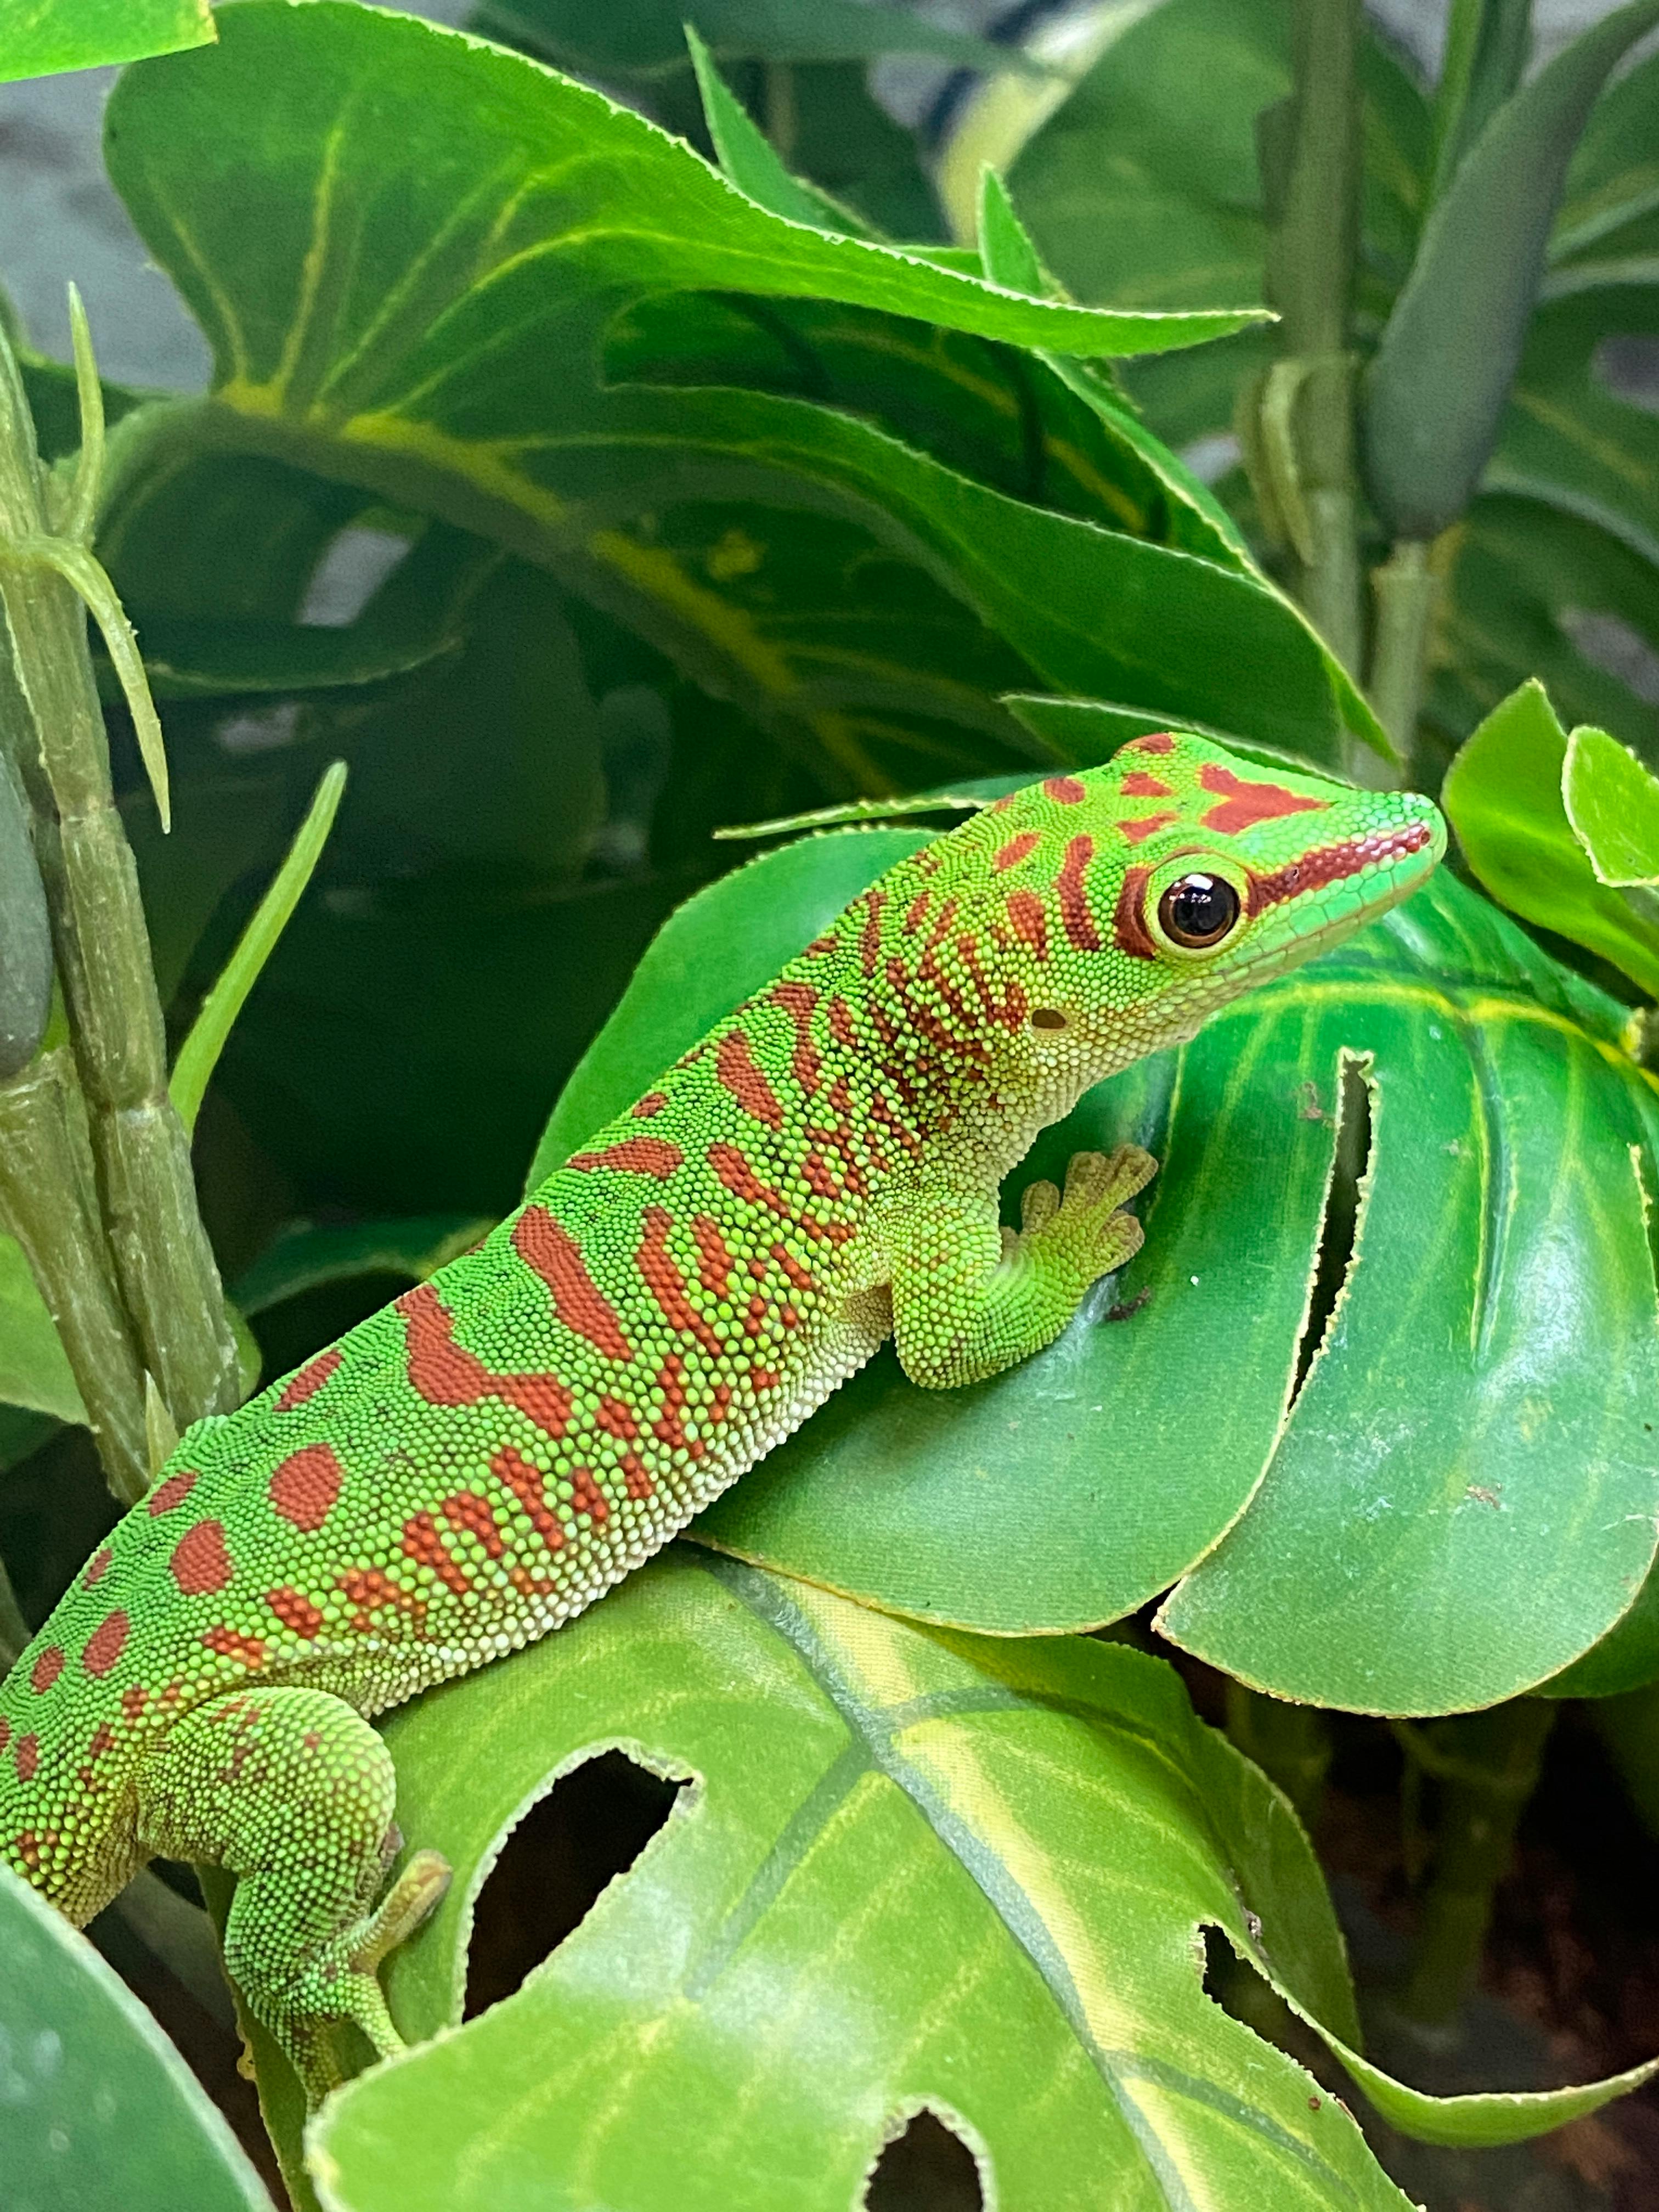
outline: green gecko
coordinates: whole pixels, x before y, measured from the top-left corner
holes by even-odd
[[[193,1425],[147,1497],[115,1527],[0,1688],[0,1855],[79,1924],[103,1907],[150,1855],[224,1865],[240,1877],[225,1933],[226,1966],[317,2100],[340,2076],[332,2024],[354,2021],[381,2056],[400,2050],[377,1969],[441,1895],[448,1870],[436,1852],[416,1850],[393,1881],[395,1774],[368,1717],[523,1645],[580,1613],[794,1429],[890,1335],[913,1382],[951,1388],[995,1374],[1053,1340],[1092,1285],[1136,1252],[1142,1230],[1126,1206],[1156,1168],[1139,1148],[1075,1156],[1064,1184],[1029,1187],[1019,1232],[999,1227],[1000,1181],[1088,1086],[1146,1054],[1188,1038],[1220,1005],[1347,935],[1422,884],[1443,852],[1444,828],[1429,801],[1259,767],[1194,735],[1138,737],[1099,769],[1055,775],[1002,799],[897,865],[473,1249],[231,1414]]]

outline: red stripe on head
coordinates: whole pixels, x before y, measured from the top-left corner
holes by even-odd
[[[548,1288],[557,1319],[607,1357],[623,1361],[632,1358],[632,1351],[619,1319],[589,1274],[580,1248],[545,1207],[533,1205],[526,1207],[511,1231],[514,1249]]]
[[[1432,839],[1428,825],[1417,822],[1396,830],[1381,831],[1311,851],[1271,874],[1250,876],[1247,909],[1251,917],[1285,900],[1360,872],[1368,864],[1389,862],[1423,849]]]
[[[322,1352],[293,1375],[276,1401],[275,1410],[279,1413],[289,1412],[313,1397],[325,1384],[339,1367],[343,1355],[339,1347],[332,1346]]]
[[[1046,960],[1048,956],[1047,915],[1042,899],[1032,890],[1018,890],[1010,894],[1006,904],[1009,922],[1017,937],[1031,948],[1039,960]]]
[[[1115,826],[1132,844],[1137,844],[1179,821],[1180,816],[1177,811],[1165,811],[1144,817],[1120,818]]]
[[[1085,884],[1086,871],[1095,852],[1094,840],[1085,833],[1073,837],[1067,844],[1065,860],[1056,882],[1061,921],[1068,940],[1078,950],[1096,951],[1101,948],[1101,939],[1087,902]]]
[[[568,1168],[580,1171],[605,1167],[621,1172],[641,1174],[660,1181],[669,1178],[683,1163],[684,1155],[679,1147],[668,1140],[648,1135],[624,1139],[597,1152],[586,1152],[574,1155],[565,1163]]]
[[[325,1442],[307,1446],[285,1458],[272,1473],[268,1484],[269,1500],[276,1512],[296,1528],[313,1533],[323,1527],[337,1498],[345,1473],[332,1447]]]
[[[1136,866],[1127,869],[1115,913],[1114,941],[1118,950],[1134,958],[1157,959],[1158,949],[1146,927],[1143,913],[1145,895],[1152,871],[1144,866]]]
[[[775,1131],[782,1127],[785,1109],[763,1073],[754,1061],[749,1039],[741,1029],[732,1029],[720,1037],[717,1049],[716,1071],[719,1082],[751,1118]]]
[[[1260,823],[1310,811],[1325,811],[1332,802],[1299,794],[1275,783],[1246,781],[1219,763],[1205,763],[1199,774],[1200,787],[1220,800],[1200,818],[1206,830],[1234,836]]]
[[[187,1595],[214,1594],[228,1586],[233,1578],[233,1569],[226,1543],[223,1524],[216,1519],[205,1519],[189,1529],[175,1546],[168,1566],[179,1592]]]

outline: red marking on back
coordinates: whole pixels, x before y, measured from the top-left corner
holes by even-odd
[[[1143,817],[1119,818],[1115,825],[1132,844],[1138,844],[1178,821],[1180,817],[1177,811],[1167,810]]]
[[[1079,950],[1099,951],[1101,940],[1087,902],[1085,884],[1085,872],[1096,851],[1093,839],[1086,834],[1080,834],[1069,840],[1063,865],[1056,881],[1061,921],[1070,943]]]
[[[1036,832],[1027,831],[1019,834],[997,850],[993,858],[993,867],[1000,872],[1012,868],[1030,854],[1041,842]]]
[[[556,1376],[545,1373],[497,1374],[453,1340],[454,1320],[429,1283],[405,1293],[395,1304],[405,1323],[407,1369],[410,1383],[428,1405],[469,1407],[492,1396],[520,1411],[556,1442],[567,1431],[573,1394]]]
[[[1039,896],[1030,890],[1018,890],[1008,896],[1006,908],[1010,923],[1017,936],[1033,949],[1039,961],[1048,958],[1048,927],[1045,909]]]
[[[856,1233],[851,1224],[822,1222],[811,1216],[795,1213],[778,1189],[761,1182],[746,1157],[735,1146],[719,1140],[708,1147],[708,1161],[724,1187],[747,1202],[764,1206],[784,1219],[794,1222],[810,1238],[842,1243]]]
[[[770,994],[772,1001],[787,1012],[795,1027],[795,1039],[792,1048],[791,1072],[796,1082],[810,1096],[817,1091],[822,1079],[822,1059],[811,1034],[811,1018],[823,994],[805,983],[785,981],[775,985]]]
[[[99,1549],[88,1562],[82,1576],[82,1588],[89,1589],[95,1586],[108,1571],[112,1562],[113,1555],[112,1548],[106,1545]]]
[[[575,1466],[569,1471],[573,1489],[570,1509],[573,1513],[588,1516],[596,1526],[602,1526],[611,1516],[609,1501],[597,1485],[591,1469],[584,1466]]]
[[[421,1510],[410,1516],[404,1524],[400,1545],[404,1553],[418,1565],[428,1571],[453,1593],[462,1595],[471,1588],[471,1579],[453,1560],[430,1512]]]
[[[632,1499],[646,1500],[654,1494],[654,1485],[642,1462],[635,1454],[628,1453],[623,1455],[619,1463],[628,1494]]]
[[[35,1733],[31,1732],[18,1737],[15,1753],[15,1766],[20,1780],[27,1784],[33,1779],[39,1765],[39,1738]]]
[[[126,1611],[118,1608],[112,1611],[92,1633],[82,1650],[82,1664],[85,1672],[98,1678],[107,1674],[118,1662],[127,1644],[131,1625]]]
[[[880,913],[888,895],[876,887],[864,893],[865,917],[860,935],[860,953],[862,971],[867,976],[874,973],[880,953]]]
[[[562,1548],[566,1540],[565,1530],[546,1501],[544,1477],[539,1469],[510,1446],[499,1450],[490,1461],[490,1472],[519,1502],[546,1548],[552,1552]]]
[[[926,915],[933,896],[931,890],[924,888],[912,901],[906,912],[902,926],[903,934],[914,934],[920,927]]]
[[[115,1745],[117,1739],[115,1731],[107,1722],[101,1722],[96,1728],[88,1744],[88,1757],[94,1760],[106,1755]]]
[[[214,1594],[228,1586],[233,1578],[233,1567],[226,1545],[223,1524],[216,1519],[204,1519],[190,1528],[176,1545],[169,1560],[169,1569],[180,1592],[187,1596]]]
[[[40,1651],[34,1661],[29,1678],[32,1689],[38,1694],[43,1694],[51,1688],[62,1671],[64,1662],[64,1655],[61,1648],[50,1644]]]
[[[514,1249],[549,1289],[556,1315],[563,1325],[582,1336],[605,1356],[619,1360],[630,1359],[633,1353],[618,1317],[590,1276],[580,1246],[544,1207],[532,1205],[526,1207],[511,1231]]]
[[[1394,831],[1382,831],[1314,850],[1270,874],[1251,877],[1247,907],[1251,917],[1286,899],[1358,873],[1370,863],[1384,864],[1422,849],[1432,841],[1428,825],[1419,822]]]
[[[828,1019],[832,1037],[843,1049],[853,1050],[857,1048],[859,1042],[855,1019],[851,1008],[844,998],[837,994],[830,1001]]]
[[[268,1493],[271,1505],[277,1514],[300,1530],[313,1532],[322,1528],[337,1501],[345,1474],[333,1448],[325,1442],[304,1447],[283,1461],[269,1477]]]
[[[580,1171],[602,1167],[624,1172],[641,1174],[664,1181],[683,1164],[684,1155],[679,1147],[668,1140],[643,1135],[621,1141],[598,1152],[587,1152],[574,1155],[565,1163],[569,1169]]]
[[[766,1393],[777,1387],[782,1378],[779,1374],[756,1364],[750,1369],[750,1379],[753,1389],[757,1395]]]
[[[282,1626],[303,1641],[314,1640],[320,1633],[325,1624],[325,1617],[321,1611],[293,1586],[283,1586],[266,1594],[266,1601]]]
[[[465,1490],[453,1493],[441,1501],[439,1510],[456,1533],[470,1535],[477,1541],[489,1559],[501,1559],[506,1548],[493,1510],[488,1501],[474,1491]]]
[[[665,1317],[675,1330],[689,1334],[714,1358],[724,1356],[724,1342],[690,1302],[685,1281],[666,1246],[673,1217],[662,1206],[648,1206],[642,1218],[643,1234],[635,1256],[640,1276]]]
[[[596,1426],[621,1441],[632,1441],[638,1436],[638,1425],[630,1409],[614,1396],[602,1395],[593,1418]]]
[[[653,1091],[642,1096],[630,1109],[631,1115],[637,1118],[651,1118],[661,1111],[668,1103],[666,1094],[659,1091]]]
[[[1202,789],[1218,797],[1220,803],[1201,816],[1202,826],[1212,831],[1235,835],[1263,821],[1328,808],[1330,801],[1301,795],[1277,784],[1243,781],[1220,763],[1206,763],[1200,770],[1199,781]]]
[[[669,1354],[659,1373],[657,1382],[664,1395],[664,1405],[653,1425],[653,1434],[672,1449],[683,1451],[694,1460],[706,1456],[706,1448],[701,1439],[687,1436],[683,1418],[687,1401],[684,1364],[677,1355]]]
[[[1149,933],[1144,917],[1144,896],[1152,871],[1138,865],[1127,869],[1115,913],[1114,940],[1118,949],[1131,957],[1152,959],[1158,957],[1158,947]]]
[[[149,1700],[149,1693],[145,1686],[135,1684],[128,1686],[122,1692],[121,1705],[124,1717],[130,1720],[136,1720],[142,1713]]]
[[[222,1622],[204,1632],[201,1641],[205,1648],[218,1656],[250,1668],[259,1668],[266,1663],[267,1646],[262,1639],[242,1632]]]
[[[197,1471],[188,1470],[168,1476],[149,1494],[146,1503],[149,1515],[158,1516],[173,1509],[187,1497],[198,1480]]]
[[[1045,795],[1056,803],[1069,805],[1082,802],[1087,796],[1085,786],[1075,778],[1069,776],[1059,776],[1045,780],[1042,787]]]
[[[11,1724],[3,1715],[0,1715],[0,1754],[3,1754],[10,1738],[11,1731]]]
[[[693,1217],[691,1227],[699,1254],[699,1279],[702,1288],[717,1299],[726,1296],[734,1262],[724,1240],[719,1224],[711,1217],[701,1212]]]
[[[1150,772],[1136,769],[1127,774],[1121,780],[1120,788],[1122,795],[1144,798],[1170,798],[1175,795],[1172,788]]]
[[[819,957],[835,951],[838,941],[832,931],[820,935],[805,947],[804,957]]]
[[[275,1411],[285,1413],[313,1397],[330,1378],[339,1366],[343,1354],[337,1346],[324,1351],[295,1373],[276,1400]]]
[[[741,1029],[732,1029],[720,1037],[717,1050],[716,1069],[718,1080],[750,1116],[775,1131],[782,1127],[784,1109],[764,1074],[753,1060],[748,1036]]]
[[[372,1632],[375,1613],[389,1608],[406,1613],[416,1634],[424,1624],[426,1604],[378,1568],[351,1568],[338,1577],[337,1585],[354,1612],[353,1627],[360,1633]]]
[[[1119,753],[1128,752],[1139,752],[1157,756],[1165,756],[1175,750],[1176,740],[1171,733],[1156,732],[1128,741],[1118,750]]]

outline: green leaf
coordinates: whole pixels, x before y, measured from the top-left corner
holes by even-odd
[[[1650,995],[1659,995],[1659,924],[1636,911],[1619,891],[1601,882],[1570,822],[1561,797],[1569,744],[1540,684],[1523,685],[1486,718],[1461,750],[1445,780],[1442,801],[1471,867],[1492,895],[1525,919],[1586,946],[1616,965]]]
[[[1412,270],[1395,305],[1365,380],[1361,439],[1369,488],[1386,526],[1397,537],[1426,540],[1462,514],[1493,448],[1542,275],[1547,246],[1573,149],[1605,79],[1629,46],[1659,19],[1659,0],[1634,0],[1586,30],[1498,110],[1464,158],[1429,216]]]
[[[723,173],[745,196],[771,213],[836,235],[861,234],[862,226],[813,187],[792,175],[771,144],[723,82],[702,38],[688,25],[685,35],[702,101],[707,123]]]
[[[1196,1723],[1173,1670],[1127,1650],[1074,1639],[1011,1644],[922,1631],[742,1568],[676,1551],[556,1637],[404,1709],[386,1731],[399,1770],[399,1820],[414,1841],[443,1850],[459,1876],[432,1926],[393,1959],[387,1979],[399,2024],[427,2041],[347,2087],[309,2135],[311,2168],[328,2203],[356,2212],[463,2212],[508,2201],[526,2172],[553,2202],[732,2212],[844,2212],[883,2146],[919,2106],[933,2107],[974,2148],[988,2203],[1401,2207],[1345,2106],[1203,1994],[1203,1930],[1215,1929],[1322,2030],[1346,2064],[1356,2028],[1334,1922],[1310,1849],[1284,1798],[1222,1738]],[[518,1993],[460,2024],[473,1911],[502,1842],[557,1775],[617,1743],[657,1773],[690,1783],[640,1859]],[[1425,2099],[1364,2069],[1374,2094],[1406,2125],[1478,2142],[1536,2132],[1639,2078],[1545,2098]]]
[[[193,1130],[200,1104],[232,1028],[307,885],[325,844],[346,784],[346,764],[337,761],[326,770],[286,857],[201,1009],[175,1060],[168,1085],[171,1099],[187,1132]]]
[[[1630,750],[1601,730],[1582,726],[1573,731],[1568,741],[1561,786],[1565,811],[1573,834],[1588,854],[1598,882],[1610,886],[1652,886],[1659,883],[1659,781]]]
[[[0,1404],[26,1408],[64,1422],[85,1423],[86,1414],[65,1354],[21,1248],[11,1236],[0,1235]]]
[[[1655,1285],[1644,1219],[1659,1102],[1614,1045],[1620,1011],[1550,962],[1483,902],[1443,877],[1395,917],[1221,1015],[1180,1055],[1159,1055],[1095,1091],[1010,1179],[1010,1195],[1079,1149],[1144,1142],[1164,1162],[1146,1204],[1146,1249],[1048,1351],[981,1387],[943,1394],[915,1389],[885,1352],[695,1525],[700,1539],[884,1608],[999,1633],[1058,1632],[1125,1616],[1193,1569],[1163,1618],[1176,1639],[1283,1696],[1369,1709],[1429,1711],[1496,1701],[1555,1672],[1612,1626],[1654,1557],[1659,1450],[1644,1423],[1659,1388]],[[699,895],[665,929],[560,1101],[531,1175],[538,1180],[817,932],[847,898],[921,841],[914,830],[830,833],[768,854]],[[1360,1063],[1375,1103],[1374,1163],[1358,1253],[1334,1330],[1299,1395],[1293,1389],[1335,1146],[1343,1069]],[[1536,1313],[1537,1299],[1598,1317],[1569,1340]],[[1434,1223],[1438,1260],[1424,1288],[1423,1223]],[[1558,1476],[1575,1467],[1575,1511],[1564,1524]],[[1385,1492],[1371,1453],[1392,1451]]]
[[[1552,242],[1552,263],[1563,274],[1620,253],[1623,233],[1659,208],[1659,153],[1654,129],[1659,115],[1659,58],[1649,56],[1605,88],[1578,143],[1569,173],[1567,188]]]
[[[289,1225],[237,1279],[233,1295],[240,1312],[254,1315],[301,1292],[324,1285],[372,1275],[401,1276],[411,1282],[422,1281],[478,1241],[493,1224],[490,1219],[469,1216],[436,1215],[394,1220],[318,1225],[304,1223]]]
[[[135,60],[210,43],[216,36],[210,0],[8,0],[0,18],[0,82]]]
[[[872,58],[890,52],[925,55],[979,70],[1030,71],[1032,65],[1018,50],[958,33],[899,5],[857,5],[857,0],[611,0],[600,9],[586,0],[483,0],[473,22],[485,35],[527,48],[580,74],[659,75],[683,64],[686,51],[683,26],[690,26],[714,54],[738,58],[757,56],[784,63]]]
[[[0,1949],[7,1966],[0,1982],[0,2109],[3,2109],[7,2212],[59,2212],[67,2205],[119,2205],[127,2212],[272,2212],[269,2198],[225,2122],[166,2034],[84,1937],[15,1874],[0,1866]]]

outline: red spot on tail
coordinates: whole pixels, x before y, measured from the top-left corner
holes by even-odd
[[[1036,832],[1026,831],[1017,836],[998,849],[993,856],[993,866],[998,871],[1004,872],[1016,866],[1038,846],[1041,838]]]
[[[291,1586],[284,1586],[267,1593],[266,1601],[282,1626],[301,1640],[313,1641],[320,1634],[325,1624],[325,1617],[321,1611],[299,1591]]]
[[[198,1479],[197,1471],[182,1471],[167,1477],[149,1493],[146,1500],[147,1510],[151,1516],[159,1516],[173,1509],[188,1497]]]
[[[282,1462],[269,1479],[268,1493],[274,1510],[295,1528],[311,1533],[322,1528],[337,1501],[345,1473],[331,1445],[321,1442],[297,1451]]]
[[[705,1456],[706,1448],[700,1438],[687,1436],[683,1419],[687,1403],[684,1364],[674,1354],[668,1355],[656,1379],[665,1400],[653,1431],[671,1449],[682,1451],[695,1460]]]
[[[630,1359],[633,1353],[618,1317],[590,1276],[580,1246],[544,1207],[531,1204],[524,1209],[512,1231],[513,1244],[519,1255],[543,1281],[550,1293],[556,1316],[564,1326],[582,1336],[605,1356],[619,1360]]]
[[[1070,943],[1079,950],[1099,951],[1101,940],[1087,902],[1085,883],[1086,870],[1095,854],[1094,840],[1085,833],[1071,838],[1056,884],[1062,923]]]
[[[1180,817],[1177,811],[1167,810],[1143,817],[1120,818],[1115,825],[1132,844],[1138,844],[1178,821]]]
[[[1235,835],[1263,821],[1312,811],[1324,811],[1331,802],[1302,795],[1274,783],[1245,781],[1219,763],[1206,763],[1200,771],[1200,786],[1221,801],[1201,817],[1202,826],[1215,832]]]
[[[673,1174],[682,1164],[684,1156],[678,1146],[665,1139],[644,1136],[623,1140],[598,1152],[587,1152],[573,1155],[566,1164],[571,1170],[584,1170],[602,1167],[621,1171],[644,1175],[663,1181]]]
[[[620,1464],[628,1495],[636,1500],[646,1500],[654,1494],[654,1485],[642,1462],[634,1453],[623,1455]]]
[[[39,1766],[39,1738],[35,1733],[31,1732],[18,1737],[15,1753],[15,1767],[20,1779],[26,1784],[33,1780]]]
[[[856,1050],[859,1042],[855,1018],[851,1008],[844,998],[837,994],[831,1000],[829,1010],[829,1024],[832,1037],[843,1049]]]
[[[131,1625],[127,1612],[118,1607],[111,1612],[93,1632],[82,1650],[82,1664],[85,1672],[97,1678],[107,1674],[119,1661],[128,1640]]]
[[[378,1568],[351,1568],[337,1577],[337,1587],[353,1609],[353,1628],[362,1634],[373,1632],[377,1613],[386,1611],[407,1613],[412,1628],[417,1634],[424,1622],[426,1609],[424,1602]]]
[[[754,1061],[748,1037],[741,1029],[733,1029],[722,1035],[717,1048],[716,1066],[718,1080],[750,1117],[776,1131],[781,1127],[784,1116],[783,1108],[763,1072]]]
[[[206,1649],[220,1656],[252,1669],[262,1668],[266,1662],[267,1646],[262,1639],[242,1632],[226,1624],[218,1624],[204,1633],[201,1641]]]
[[[83,1571],[82,1578],[82,1588],[89,1589],[95,1586],[104,1577],[112,1563],[113,1554],[111,1547],[106,1545],[94,1553]]]
[[[64,1662],[64,1655],[61,1648],[52,1644],[42,1650],[35,1659],[29,1678],[32,1689],[38,1694],[43,1694],[51,1688],[62,1671]]]
[[[185,1595],[214,1594],[229,1585],[234,1572],[227,1547],[223,1524],[216,1519],[205,1519],[190,1528],[175,1547],[168,1564],[177,1587]]]
[[[1175,796],[1171,787],[1150,772],[1136,769],[1124,775],[1119,788],[1124,796],[1160,799]]]
[[[324,1351],[295,1373],[277,1398],[275,1411],[284,1413],[309,1400],[320,1389],[339,1367],[343,1355],[339,1347],[334,1346]]]

